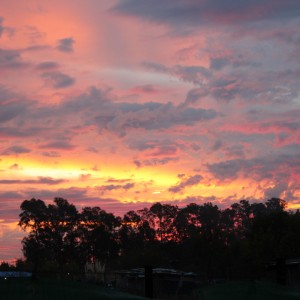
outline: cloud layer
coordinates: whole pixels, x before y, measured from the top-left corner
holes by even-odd
[[[25,3],[15,0],[1,2],[0,29],[0,181],[1,188],[0,199],[1,244],[7,244],[0,260],[20,256],[20,240],[22,236],[16,226],[21,201],[34,197],[50,201],[57,196],[66,198],[79,208],[96,205],[120,215],[127,211],[159,201],[181,205],[191,202],[201,203],[211,201],[223,208],[243,198],[255,201],[275,197],[285,198],[291,208],[300,208],[300,118],[299,78],[300,68],[299,0],[230,1],[212,0],[166,0],[156,5],[149,1],[123,0],[113,2],[54,0],[49,3],[34,0]]]

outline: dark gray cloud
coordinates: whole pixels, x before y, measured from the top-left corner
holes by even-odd
[[[193,104],[197,102],[202,99],[209,94],[209,93],[207,89],[202,87],[203,88],[198,88],[190,90],[187,94],[185,101],[185,103],[189,105],[189,104]]]
[[[46,61],[41,63],[39,63],[36,67],[35,66],[36,70],[41,71],[49,71],[55,69],[56,69],[60,66],[59,65],[57,62],[51,61]]]
[[[198,174],[188,177],[181,177],[181,179],[179,183],[174,186],[170,187],[169,190],[170,192],[174,193],[178,193],[182,191],[187,187],[196,185],[200,183],[203,178],[204,177],[199,174]]]
[[[265,102],[278,102],[293,101],[299,93],[299,88],[295,79],[299,77],[298,70],[288,66],[289,65],[282,66],[282,70],[276,72],[266,66],[261,66],[261,63],[255,61],[251,58],[245,57],[238,50],[234,50],[234,52],[231,56],[219,58],[215,61],[212,57],[210,69],[199,66],[174,65],[169,67],[151,62],[145,62],[141,64],[145,67],[155,72],[165,73],[187,82],[199,87],[191,90],[187,94],[184,105],[192,105],[196,103],[200,103],[209,97],[219,101],[229,102],[233,100]],[[222,61],[223,67],[219,66]],[[267,53],[264,57],[267,58]]]
[[[251,67],[259,67],[263,64],[262,63],[254,61],[248,58],[244,58],[242,54],[237,55],[229,57],[230,56],[220,57],[212,57],[210,60],[210,69],[216,71],[220,71],[224,69],[225,67],[238,68],[250,66]]]
[[[119,107],[121,114],[116,115],[107,125],[108,128],[114,130],[118,129],[124,130],[132,128],[142,128],[148,130],[166,129],[178,125],[192,126],[198,122],[211,120],[217,117],[217,112],[211,109],[189,108],[174,105],[171,103],[166,104],[153,102],[147,102],[149,103],[137,104],[124,103],[119,105]]]
[[[169,145],[159,145],[155,150],[150,153],[151,156],[169,156],[176,155],[178,151],[178,147],[175,145],[171,145],[171,144]]]
[[[134,150],[143,151],[151,151],[148,156],[165,156],[176,155],[179,150],[183,146],[178,143],[178,142],[167,139],[159,140],[161,139],[146,140],[148,139],[138,139],[130,138],[126,141],[127,143],[129,148]]]
[[[146,61],[142,63],[142,66],[152,71],[161,73],[165,73],[170,74],[179,78],[184,81],[192,83],[196,85],[203,85],[204,81],[205,81],[212,76],[212,72],[209,69],[202,66],[192,66],[180,65],[176,65],[169,67],[164,66],[164,65]]]
[[[69,142],[70,141],[59,140],[57,141],[55,141],[44,144],[39,147],[39,148],[44,149],[50,149],[67,150],[71,150],[75,148],[76,147]],[[52,153],[53,155],[53,152],[49,152]],[[50,153],[48,152],[47,152],[48,154]]]
[[[3,69],[11,69],[13,70],[18,69],[25,68],[29,66],[29,63],[23,61],[22,57],[20,52],[16,50],[12,50],[2,49],[0,47],[0,70]]]
[[[15,145],[17,146],[12,146],[5,149],[1,154],[2,155],[10,155],[21,154],[30,153],[31,151],[31,149],[21,146],[19,146]]]
[[[212,58],[210,61],[210,69],[216,70],[220,70],[222,69],[229,64],[230,64],[230,63],[227,58],[223,57],[219,57],[221,58]]]
[[[11,120],[18,116],[19,116],[25,113],[28,107],[28,103],[19,101],[12,101],[4,103],[0,100],[1,109],[0,112],[0,123],[3,123]],[[11,130],[7,128],[7,131]],[[15,130],[15,134],[17,131],[18,130]]]
[[[223,180],[229,179],[232,180],[237,178],[239,174],[240,171],[243,170],[247,169],[247,163],[245,160],[239,159],[232,159],[234,160],[230,160],[217,163],[209,164],[207,166],[209,171],[217,178]]]
[[[132,138],[127,140],[127,143],[130,149],[142,151],[145,151],[151,149],[155,149],[158,145],[165,144],[165,142],[164,141],[154,140],[133,139]]]
[[[64,179],[54,179],[50,177],[38,177],[37,181],[32,179],[28,180],[17,180],[13,179],[9,180],[0,180],[0,184],[6,184],[4,185],[15,184],[42,184],[51,185],[55,185],[66,182],[68,181]]]
[[[120,100],[113,96],[110,90],[91,88],[84,93],[76,97],[71,97],[60,103],[48,105],[47,103],[42,104],[27,100],[5,88],[0,86],[0,102],[1,106],[0,115],[0,122],[7,122],[4,126],[0,126],[0,132],[3,137],[22,138],[41,137],[38,141],[37,147],[42,150],[41,155],[49,157],[58,157],[59,154],[52,151],[61,150],[73,150],[77,146],[70,141],[74,132],[86,126],[93,126],[100,131],[105,130],[122,137],[136,129],[151,131],[163,130],[180,126],[194,126],[199,123],[204,123],[215,119],[220,115],[214,109],[193,108],[179,104],[155,102],[137,103],[117,101]],[[158,138],[144,142],[140,139],[128,141],[129,148],[149,152],[149,159],[142,164],[144,165],[164,164],[172,160],[165,157],[176,156],[184,145],[167,139],[162,140]],[[23,150],[17,148],[3,149],[2,154],[13,154]],[[160,158],[159,160],[152,159],[155,157]],[[33,123],[28,120],[35,120]],[[26,147],[25,151],[30,151]],[[45,135],[47,139],[43,139]]]
[[[264,195],[266,199],[275,198],[281,198],[282,194],[287,190],[288,190],[288,183],[286,182],[281,182],[279,183],[273,187],[272,188],[268,188],[264,190]]]
[[[223,141],[219,139],[217,139],[214,143],[211,148],[211,151],[216,151],[220,150],[223,146]]]
[[[237,145],[239,144],[230,146],[224,148],[224,151],[226,155],[226,157],[233,158],[244,158],[245,156],[245,150],[243,145]]]
[[[3,17],[0,16],[0,39],[5,29],[4,25],[3,24],[3,19],[4,21]]]
[[[205,100],[209,97],[218,100],[227,102],[234,100],[265,102],[280,102],[293,101],[299,94],[299,88],[297,80],[300,73],[295,62],[291,65],[286,63],[282,65],[280,70],[274,71],[272,65],[268,66],[263,66],[259,60],[255,61],[251,57],[245,57],[246,55],[240,54],[240,50],[232,49],[233,54],[230,56],[215,58],[211,57],[211,64],[210,68],[206,68],[199,66],[174,65],[169,67],[163,65],[150,62],[143,62],[142,66],[152,71],[167,74],[182,80],[193,84],[198,87],[188,92],[184,104],[189,105],[201,102],[201,100]],[[264,53],[261,57],[261,61],[268,58],[268,54]],[[282,54],[277,59],[284,61]]]
[[[134,160],[133,163],[137,166],[135,167],[139,168],[143,166],[156,166],[163,165],[167,164],[171,162],[175,162],[179,160],[179,158],[177,157],[167,157],[159,158],[153,157],[155,158],[151,158],[143,160]]]
[[[55,71],[51,72],[46,72],[41,75],[42,78],[45,79],[46,83],[48,84],[55,89],[59,89],[64,88],[71,86],[75,83],[75,79],[74,78],[67,75],[58,71]]]
[[[0,83],[0,107],[1,105],[0,114],[0,123],[8,122],[20,116],[24,116],[29,110],[35,102],[28,100],[3,86]],[[6,126],[0,127],[0,129],[4,136],[7,135],[18,135],[23,129],[14,128]]]
[[[13,127],[4,126],[0,127],[0,133],[2,137],[24,137],[37,136],[37,135],[42,133],[43,129],[41,128],[36,128],[32,127],[26,128]],[[25,112],[25,110],[21,110],[20,112],[12,116],[14,117],[21,114]],[[1,122],[1,118],[0,119],[0,124]],[[6,120],[7,122],[7,119],[3,119]]]
[[[210,77],[197,77],[196,75],[194,80],[190,79],[189,81],[194,84],[200,86],[200,88],[192,89],[187,95],[185,103],[188,105],[196,103],[211,97],[216,100],[228,102],[232,100],[249,101],[254,101],[262,103],[284,103],[288,101],[293,101],[299,94],[299,88],[297,82],[300,73],[296,62],[293,67],[288,63],[279,67],[281,69],[277,71],[272,70],[273,66],[263,66],[258,62],[253,61],[240,57],[239,59],[235,58],[228,59],[228,68],[221,70],[211,69]],[[183,80],[188,80],[182,74],[178,74],[173,73],[173,75]],[[266,53],[265,57],[261,57],[261,61],[268,58]],[[235,56],[239,56],[237,52]],[[191,77],[195,76],[191,73]]]
[[[253,179],[257,181],[267,179],[272,180],[275,182],[281,182],[282,180],[286,181],[288,177],[292,179],[292,178],[300,173],[300,158],[299,154],[287,154],[287,151],[283,150],[284,154],[282,154],[278,151],[274,154],[267,157],[258,157],[250,159],[242,159],[238,158],[211,164],[206,164],[209,171],[213,176],[222,181],[232,180],[236,179],[240,176]]]
[[[114,132],[123,137],[129,129],[139,129],[152,130],[167,129],[179,125],[193,126],[197,123],[212,120],[218,117],[218,113],[212,109],[206,109],[185,107],[181,105],[175,105],[171,103],[150,102],[142,103],[115,102],[110,100],[109,92],[101,90],[95,88],[91,88],[85,93],[67,102],[63,103],[60,110],[64,112],[80,114],[86,123],[90,125],[93,124],[97,126],[101,129],[105,129],[109,131]]]
[[[58,40],[57,50],[64,52],[68,52],[69,53],[74,51],[74,46],[75,40],[71,37],[67,38],[65,38]]]
[[[124,184],[117,184],[103,185],[98,187],[97,190],[98,190],[102,193],[109,192],[109,191],[118,190],[122,189],[127,191],[127,190],[131,189],[136,185],[133,183],[128,183]]]
[[[212,74],[210,70],[204,67],[200,66],[189,66],[175,65],[170,71],[182,79],[182,80],[196,84],[196,85],[201,84],[208,78],[210,78]]]
[[[175,0],[166,0],[155,5],[150,1],[128,0],[123,0],[116,5],[113,9],[114,12],[136,16],[148,20],[159,23],[165,23],[180,27],[184,25],[189,26],[195,26],[211,24],[226,24],[247,23],[255,21],[268,20],[285,20],[299,17],[300,13],[300,4],[298,0],[256,0],[246,1],[232,0],[228,1],[218,0]]]

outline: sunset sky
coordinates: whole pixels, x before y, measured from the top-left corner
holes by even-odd
[[[274,197],[280,197],[289,203],[289,208],[300,208],[300,0],[294,0],[151,0],[25,0],[0,0],[0,250],[0,261],[21,257],[21,240],[24,235],[17,225],[21,202],[26,199],[39,198],[49,203],[56,197],[63,197],[80,209],[85,206],[98,206],[119,216],[132,209],[138,209],[159,201],[181,206],[192,202],[197,203],[212,202],[222,208],[242,199],[261,201]]]

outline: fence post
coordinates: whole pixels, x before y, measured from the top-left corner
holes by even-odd
[[[287,283],[287,278],[286,262],[284,258],[280,257],[281,258],[277,258],[276,264],[277,278],[277,283],[281,284],[282,285],[286,285]]]
[[[145,297],[152,299],[153,297],[153,270],[152,266],[145,266]]]

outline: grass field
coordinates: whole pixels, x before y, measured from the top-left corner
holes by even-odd
[[[105,300],[120,299],[131,300],[146,299],[144,298],[121,293],[115,291],[107,288],[103,288],[97,285],[80,282],[46,279],[40,279],[34,284],[30,279],[16,278],[0,278],[0,299],[11,300],[88,300],[99,300],[103,299]]]

